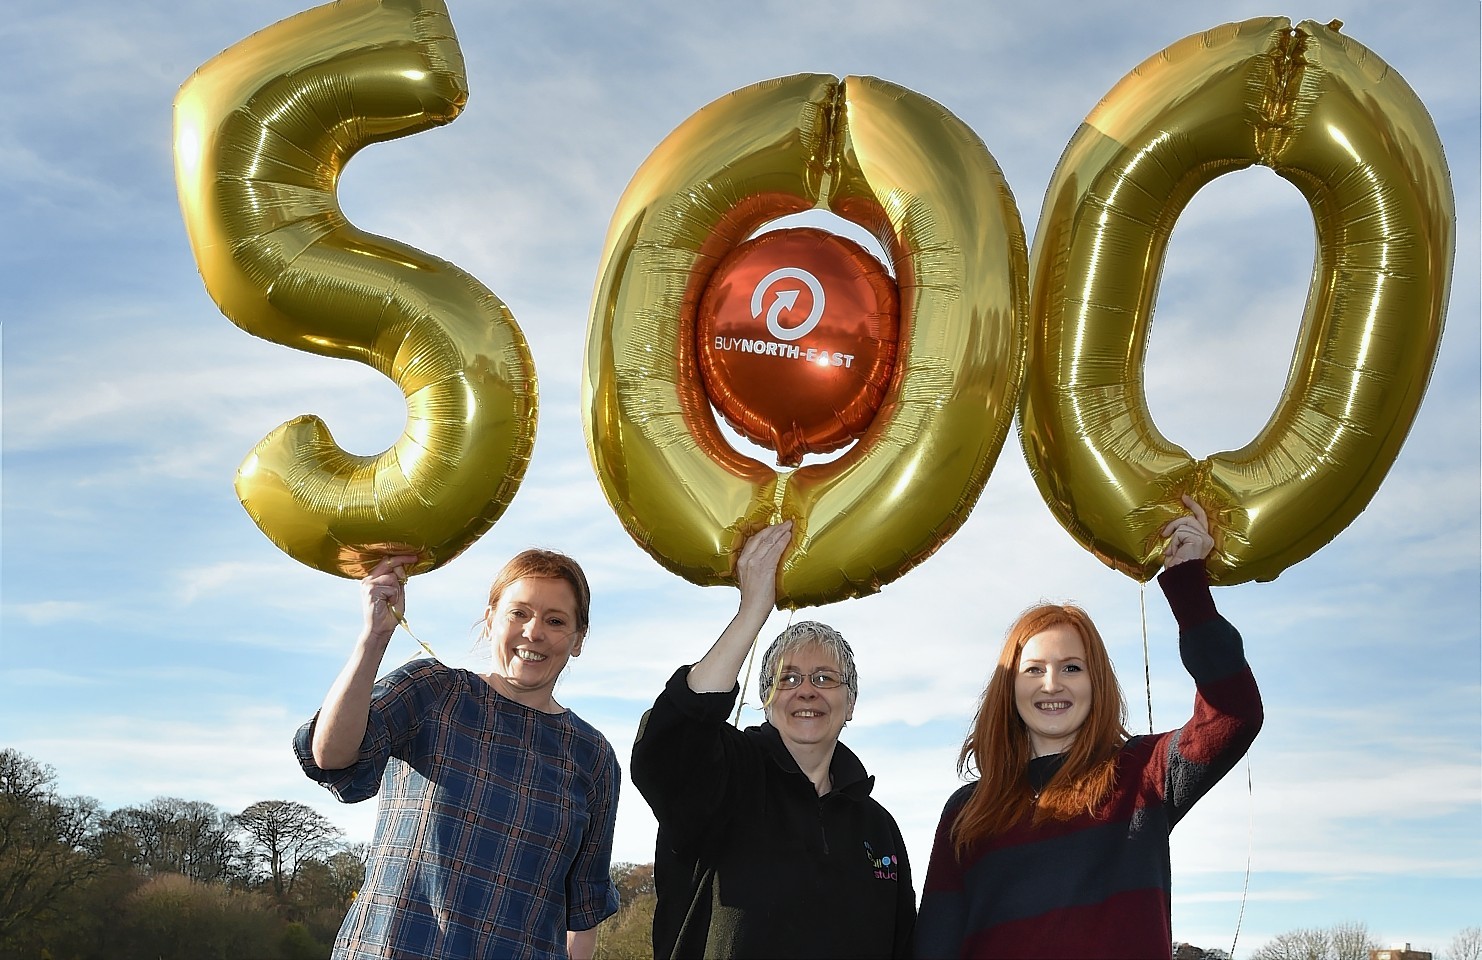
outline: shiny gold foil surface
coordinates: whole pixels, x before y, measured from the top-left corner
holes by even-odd
[[[1018,211],[998,166],[976,134],[940,105],[917,93],[875,78],[797,75],[742,88],[699,110],[660,144],[637,171],[618,205],[607,237],[594,296],[585,362],[583,404],[589,451],[605,494],[631,536],[664,567],[698,584],[733,583],[733,556],[748,535],[769,523],[791,518],[796,532],[779,574],[779,607],[820,605],[877,591],[926,558],[960,526],[977,501],[1010,427],[1018,394],[1027,308],[1027,251]],[[719,430],[696,369],[695,313],[707,280],[721,258],[769,220],[817,207],[868,229],[893,261],[900,297],[900,353],[881,407],[859,440],[836,460],[781,473],[733,449]]]
[[[1409,85],[1378,56],[1331,25],[1267,18],[1230,24],[1181,40],[1136,67],[1096,106],[1067,146],[1046,195],[1033,250],[1032,316],[1020,417],[1022,446],[1045,501],[1066,530],[1107,564],[1142,581],[1161,568],[1160,526],[1183,511],[1179,495],[1189,493],[1207,508],[1217,543],[1208,565],[1219,585],[1270,579],[1327,544],[1365,508],[1394,460],[1420,403],[1439,346],[1452,264],[1455,214],[1448,172],[1434,124]],[[1262,163],[1295,185],[1309,202],[1316,229],[1315,263],[1290,371],[1276,412],[1248,446],[1197,460],[1157,431],[1147,409],[1142,366],[1162,265],[1172,227],[1194,192],[1217,176]],[[1218,357],[1192,356],[1193,366],[1219,363]]]
[[[448,262],[393,240],[358,230],[345,219],[336,196],[336,184],[349,158],[367,145],[417,133],[454,120],[465,104],[467,91],[462,55],[442,0],[347,0],[294,15],[232,46],[198,69],[176,95],[174,137],[178,193],[189,238],[205,287],[224,315],[247,332],[310,353],[365,363],[394,381],[407,397],[406,430],[392,447],[375,456],[353,456],[339,448],[319,417],[302,416],[278,427],[249,454],[237,472],[236,489],[245,508],[264,533],[291,557],[324,571],[357,578],[388,552],[419,555],[414,573],[434,569],[461,553],[501,516],[520,484],[533,444],[537,405],[536,374],[525,340],[505,305],[479,281]]]

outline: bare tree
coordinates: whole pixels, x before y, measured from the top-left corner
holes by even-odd
[[[1252,960],[1331,960],[1331,939],[1327,930],[1306,928],[1281,933],[1252,954]]]
[[[1368,960],[1371,951],[1379,945],[1370,935],[1364,922],[1348,921],[1325,928],[1303,928],[1280,934],[1252,954],[1252,960]]]
[[[235,822],[248,835],[253,849],[266,865],[276,894],[280,896],[291,890],[299,864],[328,852],[343,833],[340,829],[314,810],[298,802],[270,800],[254,803],[235,817]]]
[[[343,849],[331,855],[326,861],[332,890],[343,906],[347,904],[359,893],[364,881],[369,852],[369,845],[364,843],[349,844]]]
[[[1379,944],[1370,934],[1365,923],[1356,921],[1349,921],[1336,924],[1329,929],[1330,954],[1331,960],[1368,960],[1370,951],[1378,948]]]
[[[1470,926],[1462,930],[1455,935],[1449,944],[1444,955],[1445,960],[1482,960],[1482,927],[1476,926]]]
[[[622,861],[611,864],[609,872],[614,885],[619,893],[620,904],[628,904],[643,896],[655,894],[654,864],[636,864]]]
[[[298,866],[298,875],[292,890],[292,900],[307,916],[317,910],[337,911],[341,918],[363,885],[366,864],[365,855],[368,845],[354,844],[338,851],[323,859],[316,857],[301,861]]]
[[[654,956],[652,946],[652,929],[656,900],[653,876],[653,864],[638,864],[620,862],[610,865],[610,875],[619,892],[620,906],[617,914],[597,926],[596,960],[648,960]]]
[[[103,829],[122,846],[131,848],[131,860],[150,874],[173,872],[204,882],[225,882],[242,875],[247,855],[235,837],[235,818],[211,804],[170,797],[158,797],[144,805],[116,810],[104,819]]]
[[[16,750],[0,748],[0,945],[15,943],[28,927],[56,908],[64,895],[92,880],[103,868],[95,849],[99,815],[96,802],[87,797],[59,797],[55,791],[55,772],[51,767],[40,765]]]

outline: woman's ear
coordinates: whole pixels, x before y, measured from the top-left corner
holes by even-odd
[[[585,630],[578,634],[574,642],[570,655],[572,657],[579,657],[583,650],[586,633]]]

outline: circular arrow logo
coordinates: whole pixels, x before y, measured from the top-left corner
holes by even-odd
[[[766,275],[756,286],[751,297],[751,312],[753,317],[761,317],[767,290],[780,280],[789,279],[799,280],[807,286],[812,296],[812,308],[804,321],[793,327],[783,327],[780,318],[781,311],[793,309],[801,291],[797,289],[788,289],[777,291],[766,311],[766,322],[769,332],[779,340],[788,341],[799,339],[813,330],[821,320],[825,305],[825,295],[822,285],[814,275],[808,271],[798,267],[781,267]]]

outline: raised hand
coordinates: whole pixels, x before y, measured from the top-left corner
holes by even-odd
[[[1215,542],[1210,532],[1206,513],[1199,503],[1186,494],[1181,497],[1183,502],[1191,512],[1175,519],[1164,525],[1160,532],[1167,541],[1163,552],[1165,568],[1190,560],[1206,558],[1213,548]]]
[[[792,538],[793,524],[790,519],[756,532],[746,541],[737,560],[736,575],[741,594],[742,609],[764,611],[764,617],[775,606],[777,593],[776,576],[781,557]]]
[[[377,671],[401,616],[405,601],[406,570],[420,560],[416,555],[395,555],[382,558],[360,582],[365,626],[346,664],[328,691],[315,724],[312,747],[315,763],[325,770],[347,768],[356,761],[367,724],[372,690]]]
[[[792,521],[785,521],[765,528],[749,537],[737,557],[735,573],[741,595],[737,613],[704,657],[693,665],[688,676],[689,688],[698,692],[728,692],[736,685],[744,659],[775,607],[777,596],[776,576],[781,557],[791,540],[793,529]]]
[[[384,557],[360,582],[365,631],[369,637],[388,640],[405,614],[405,586],[407,579],[406,569],[419,561],[415,554]]]

